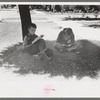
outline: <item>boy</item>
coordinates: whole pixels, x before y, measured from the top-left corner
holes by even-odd
[[[80,43],[79,42],[75,42],[75,37],[73,32],[71,28],[64,28],[59,34],[55,45],[55,49],[59,51],[60,52],[72,51],[80,48]]]
[[[46,48],[46,44],[44,40],[43,38],[42,40],[43,35],[42,34],[39,38],[35,33],[37,27],[36,24],[31,23],[28,27],[28,31],[29,33],[24,37],[23,48],[23,52],[25,53],[29,53],[27,54],[34,55],[32,56],[37,58],[38,57],[41,59],[45,59],[43,58],[49,59],[50,57],[50,55],[49,57],[47,53],[52,53],[47,49]]]

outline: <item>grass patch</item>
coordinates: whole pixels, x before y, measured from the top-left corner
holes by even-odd
[[[90,18],[88,17],[84,18],[80,18],[76,17],[78,18],[72,18],[66,17],[62,20],[64,21],[71,20],[76,21],[76,20],[80,21],[84,20],[85,21],[91,21],[96,20],[100,20],[100,18]]]
[[[82,27],[87,27],[96,28],[100,28],[100,23],[96,21],[92,22],[90,21],[88,22],[84,21],[82,22],[78,22],[80,23],[84,26]]]
[[[1,52],[0,58],[4,60],[0,62],[2,67],[10,68],[15,67],[13,68],[18,68],[18,70],[13,72],[15,73],[22,74],[22,75],[30,73],[37,74],[50,74],[51,77],[58,76],[63,76],[67,78],[72,77],[74,75],[79,79],[80,79],[86,76],[93,78],[97,78],[98,77],[98,73],[100,70],[100,48],[94,44],[90,42],[87,40],[80,40],[81,44],[82,44],[83,48],[78,51],[81,52],[77,54],[75,51],[71,52],[61,53],[58,52],[53,48],[54,44],[55,41],[46,41],[48,47],[53,49],[54,55],[52,60],[48,61],[37,60],[32,57],[32,56],[21,52],[20,48],[21,48],[22,43],[17,44],[7,48],[7,49]],[[13,65],[15,66],[10,66]]]

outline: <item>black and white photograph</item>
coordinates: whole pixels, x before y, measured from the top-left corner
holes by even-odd
[[[13,2],[9,3],[5,2],[6,3],[0,3],[0,98],[5,97],[28,97],[30,98],[39,97],[39,98],[43,97],[72,98],[80,97],[83,98],[92,97],[96,97],[96,98],[100,97],[100,3],[85,3],[76,2],[78,3],[69,2],[71,3],[63,2],[41,2],[21,3]]]

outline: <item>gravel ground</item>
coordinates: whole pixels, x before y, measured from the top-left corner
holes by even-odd
[[[76,75],[77,78],[80,79],[83,77],[87,76],[92,78],[96,78],[98,77],[98,73],[100,70],[100,48],[91,42],[90,42],[87,40],[80,40],[80,41],[83,47],[79,50],[77,51],[80,53],[78,53],[75,51],[71,52],[61,53],[57,52],[53,47],[54,43],[54,41],[46,41],[48,47],[52,49],[53,49],[54,54],[53,59],[49,61],[47,60],[37,60],[33,58],[33,56],[27,54],[23,54],[20,49],[22,44],[23,43],[20,43],[10,47],[0,53],[2,54],[1,57],[3,59],[2,63],[1,63],[3,67],[10,68],[14,67],[15,68],[19,68],[19,70],[15,71],[14,72],[22,75],[31,73],[36,74],[50,74],[50,77],[59,76],[63,76],[67,78],[72,77],[74,75]]]

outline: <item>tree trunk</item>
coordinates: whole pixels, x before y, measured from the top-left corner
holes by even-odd
[[[22,32],[23,40],[24,38],[28,33],[28,26],[31,22],[31,18],[30,14],[29,7],[28,5],[19,5],[19,11],[21,20],[22,28]]]
[[[61,11],[62,15],[64,13],[64,9],[62,4],[61,6]]]
[[[55,5],[52,5],[53,11],[54,14],[55,12]]]

